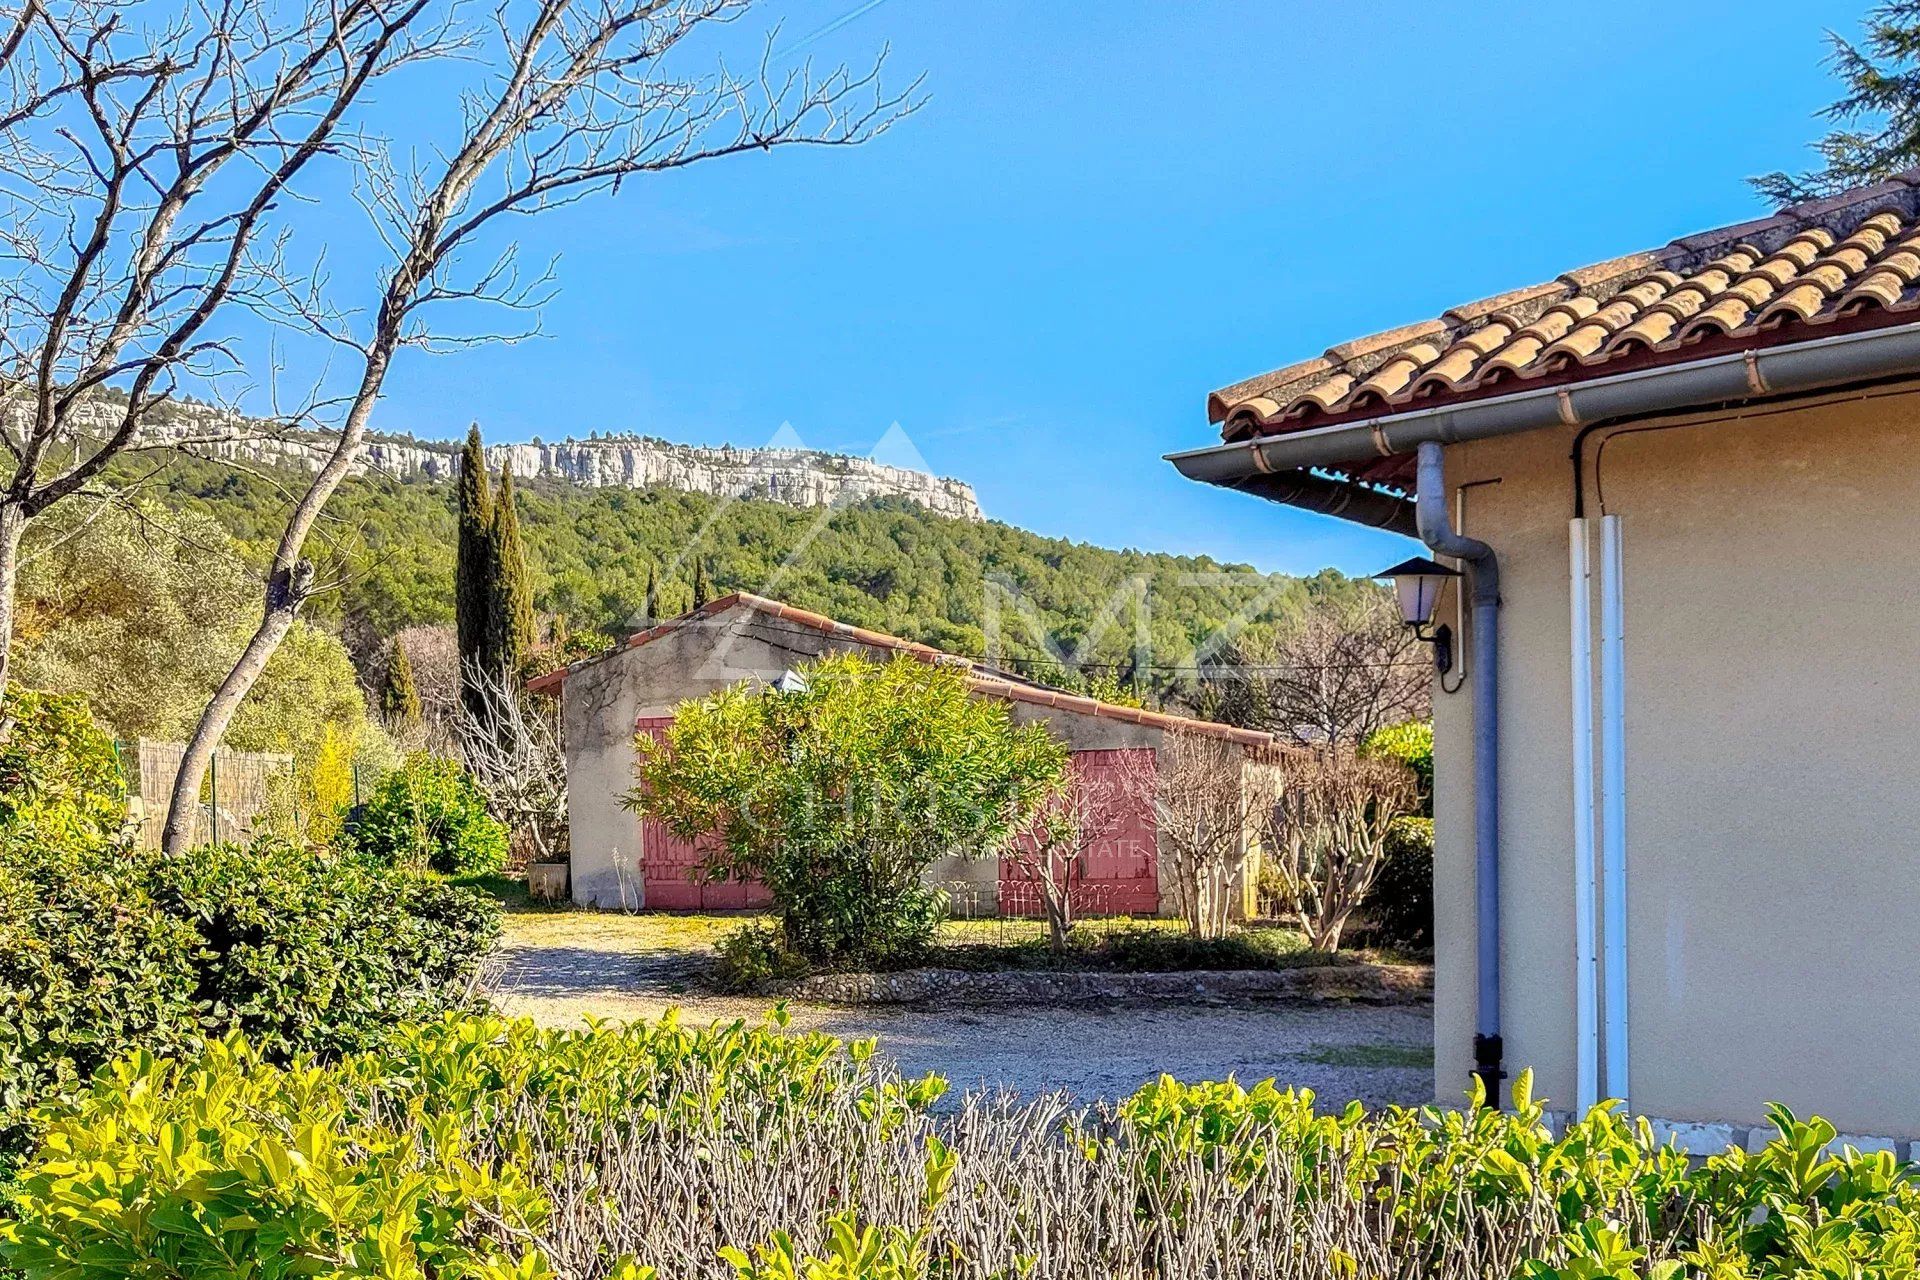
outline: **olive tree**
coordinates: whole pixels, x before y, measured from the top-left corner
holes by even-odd
[[[996,857],[1018,833],[1026,831],[1065,782],[1067,751],[1044,725],[1015,726],[1005,703],[973,695],[966,669],[902,656],[887,663],[844,655],[821,660],[802,673],[803,687],[784,692],[749,683],[682,705],[660,738],[639,738],[638,782],[627,803],[686,839],[709,838],[703,873],[717,880],[757,879],[770,893],[786,948],[813,961],[879,960],[908,955],[928,944],[946,906],[943,893],[922,883],[925,870],[939,859]]]

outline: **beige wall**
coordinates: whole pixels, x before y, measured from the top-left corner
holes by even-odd
[[[1674,419],[1676,430],[1596,432],[1586,456],[1609,434],[1598,473],[1608,512],[1622,517],[1625,576],[1631,1102],[1637,1111],[1675,1119],[1761,1122],[1769,1099],[1828,1116],[1844,1131],[1920,1137],[1920,1003],[1910,991],[1920,950],[1920,872],[1911,847],[1920,825],[1920,777],[1911,743],[1920,719],[1920,504],[1914,481],[1920,398],[1911,393],[1716,418]],[[1571,430],[1452,446],[1446,460],[1463,530],[1493,543],[1502,561],[1503,1010],[1509,1071],[1534,1066],[1542,1093],[1569,1104],[1573,1093],[1571,765],[1568,556]],[[1470,691],[1436,696],[1437,885],[1436,1088],[1443,1101],[1459,1098],[1470,1066],[1475,978]],[[1588,516],[1600,515],[1589,466]]]

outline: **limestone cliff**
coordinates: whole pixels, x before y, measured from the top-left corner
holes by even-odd
[[[588,487],[667,488],[719,496],[766,499],[804,508],[886,497],[908,498],[938,515],[974,520],[984,518],[971,486],[962,481],[852,456],[803,449],[702,447],[631,435],[544,443],[493,445],[486,450],[493,469],[510,460],[517,478],[555,480]],[[370,441],[354,472],[446,481],[458,470],[458,446],[453,443],[378,436]],[[265,432],[250,439],[189,445],[197,455],[230,458],[266,466],[317,466],[326,442],[321,437]],[[213,410],[182,406],[143,429],[148,440],[195,440],[234,422]]]

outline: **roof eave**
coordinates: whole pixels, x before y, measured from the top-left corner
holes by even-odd
[[[1407,454],[1428,440],[1449,444],[1548,428],[1572,427],[1665,414],[1742,401],[1788,397],[1864,383],[1920,376],[1920,321],[1732,352],[1691,362],[1668,364],[1548,387],[1531,387],[1515,392],[1173,453],[1164,456],[1187,478],[1231,488],[1250,488],[1255,478],[1302,470],[1347,468],[1362,462]]]

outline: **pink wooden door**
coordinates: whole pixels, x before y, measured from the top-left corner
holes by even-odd
[[[706,853],[714,846],[714,836],[702,836],[691,842],[676,835],[662,823],[649,817],[640,819],[641,865],[645,909],[666,910],[731,910],[765,906],[771,900],[764,887],[755,881],[704,883],[697,874]],[[635,730],[658,739],[673,717],[640,717]]]
[[[1076,786],[1099,786],[1102,798],[1100,837],[1085,856],[1071,894],[1076,911],[1090,915],[1155,913],[1159,904],[1156,849],[1157,828],[1150,798],[1140,793],[1140,788],[1119,788],[1113,780],[1121,770],[1155,767],[1152,748],[1076,751],[1070,760]],[[1009,859],[1002,859],[999,884],[1000,910],[1005,915],[1031,916],[1044,914],[1039,888]]]

